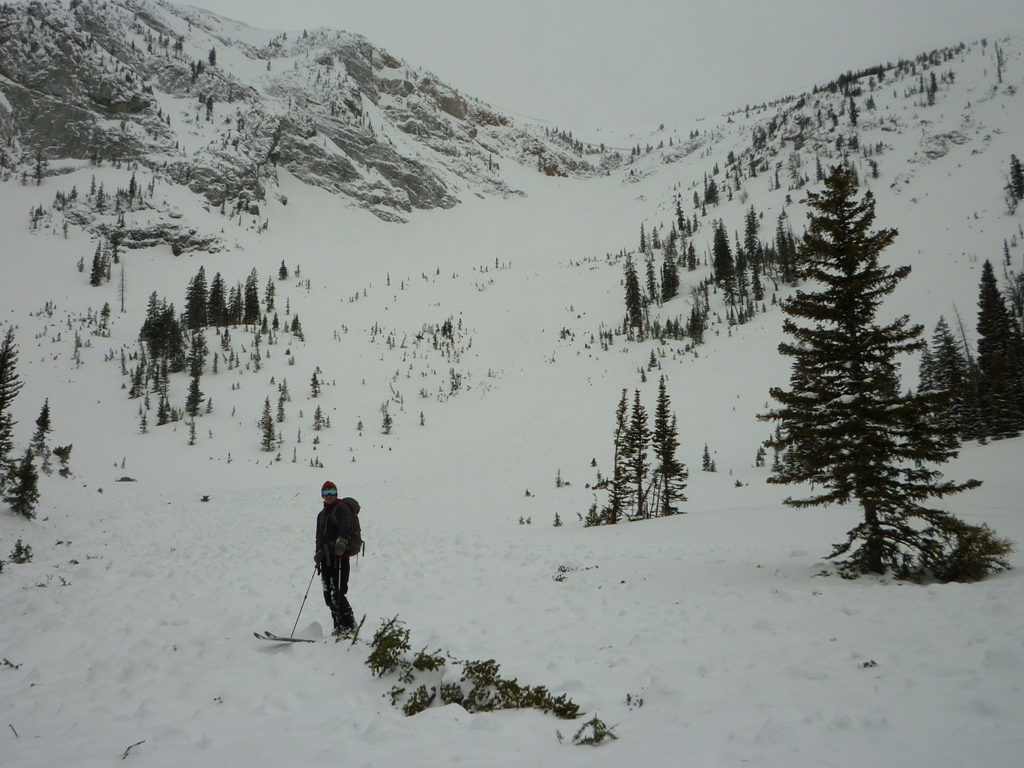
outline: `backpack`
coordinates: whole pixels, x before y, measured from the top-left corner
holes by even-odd
[[[340,528],[349,530],[351,534],[348,538],[348,543],[344,554],[347,558],[361,554],[363,546],[363,541],[361,537],[361,529],[358,516],[360,508],[358,502],[350,498],[344,498],[338,505],[341,509],[337,509],[335,514],[339,516],[337,520]]]

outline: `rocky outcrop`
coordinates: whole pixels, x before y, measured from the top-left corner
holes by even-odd
[[[193,8],[146,0],[72,0],[69,8],[52,1],[0,6],[0,162],[16,170],[47,160],[51,169],[73,160],[95,163],[138,163],[206,198],[212,205],[238,208],[263,199],[275,185],[282,167],[304,182],[331,191],[389,221],[401,221],[411,210],[446,209],[459,203],[458,190],[467,187],[479,194],[509,194],[499,171],[502,157],[536,165],[544,173],[586,175],[600,173],[600,164],[578,146],[535,128],[518,126],[504,115],[389,54],[361,36],[325,29],[292,38],[267,32],[265,46],[240,40],[224,20]],[[236,60],[241,51],[247,65],[230,69],[223,60]],[[215,56],[231,47],[234,56]]]

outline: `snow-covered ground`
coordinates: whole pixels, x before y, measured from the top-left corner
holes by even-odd
[[[788,363],[777,355],[782,315],[773,305],[744,326],[714,325],[696,356],[680,343],[602,344],[592,339],[622,319],[621,264],[605,257],[638,244],[640,226],[670,225],[675,191],[688,203],[695,185],[771,115],[753,113],[707,129],[701,150],[670,165],[656,149],[622,174],[584,181],[550,178],[505,161],[506,183],[529,196],[479,199],[467,188],[455,210],[413,214],[408,225],[390,225],[286,177],[257,220],[205,211],[187,191],[158,180],[155,192],[204,232],[224,229],[227,252],[174,257],[166,247],[125,254],[126,312],[120,313],[119,276],[97,289],[87,285],[94,242],[73,227],[29,231],[28,210],[75,186],[127,187],[128,171],[106,167],[48,179],[40,187],[0,184],[3,232],[0,330],[16,325],[22,390],[14,404],[21,451],[49,397],[56,446],[72,443],[74,478],[44,477],[36,521],[0,511],[0,557],[20,538],[35,551],[31,564],[7,564],[0,578],[0,761],[4,766],[195,765],[546,765],[849,766],[1018,766],[1024,753],[1024,607],[1020,601],[1023,554],[1010,557],[1017,569],[975,584],[911,585],[880,578],[841,581],[822,558],[859,517],[854,509],[791,510],[753,458],[769,427],[753,418],[766,407],[769,387],[788,382]],[[903,82],[878,90],[876,112],[862,115],[862,143],[885,142],[877,181],[861,173],[878,198],[878,226],[901,230],[886,259],[915,266],[890,306],[930,328],[956,306],[972,339],[981,261],[997,261],[1022,222],[1005,211],[1001,188],[1010,153],[1024,154],[1024,70],[1018,42],[1010,45],[1007,84],[995,89],[991,51],[975,46],[949,66],[958,76],[933,107],[916,107]],[[393,679],[371,677],[365,646],[321,640],[330,621],[315,579],[296,631],[316,643],[279,646],[253,639],[253,631],[290,632],[312,574],[313,524],[326,478],[360,501],[367,552],[353,567],[350,596],[367,641],[383,619],[398,616],[412,633],[413,648],[441,649],[459,659],[496,659],[507,677],[569,695],[587,715],[574,723],[526,710],[479,714],[439,705],[408,719],[388,701]],[[201,378],[213,410],[198,418],[195,446],[184,422],[139,430],[140,400],[129,400],[119,354],[133,352],[152,291],[183,308],[185,287],[201,266],[234,286],[257,268],[261,289],[273,277],[278,314],[298,313],[306,341],[281,333],[252,370],[252,334],[231,330],[243,366]],[[639,389],[650,413],[662,373],[679,420],[681,457],[691,469],[684,516],[584,529],[597,469],[609,473],[614,410],[623,389]],[[1024,543],[1023,440],[966,446],[946,475],[984,480],[982,488],[947,502],[956,514]],[[747,195],[712,210],[694,239],[699,252],[709,246],[712,217],[739,231],[749,205],[764,213],[763,240],[785,206],[798,234],[805,220],[798,190],[787,207],[784,188],[770,191],[767,177],[747,182]],[[289,389],[280,454],[261,452],[258,422],[266,397],[275,409],[283,380]],[[595,714],[620,738],[597,748],[572,746],[572,733]],[[88,321],[108,301],[114,310],[110,338],[93,335]],[[453,354],[433,348],[431,328],[453,319]],[[708,272],[689,273],[670,316],[688,314],[687,290]],[[689,127],[629,140],[644,144],[689,134]],[[187,377],[172,381],[172,403],[184,405]],[[704,444],[713,452],[718,473],[700,472]],[[311,429],[316,406],[332,419],[328,430]],[[391,435],[381,433],[383,403],[395,420]],[[1014,269],[1022,269],[1021,231],[1011,250]],[[640,375],[655,349],[661,369]],[[324,385],[319,398],[310,397],[314,370]],[[915,383],[916,360],[906,361],[907,387]],[[211,329],[209,350],[224,353]],[[76,331],[85,345],[73,361]],[[276,280],[282,260],[292,275]]]

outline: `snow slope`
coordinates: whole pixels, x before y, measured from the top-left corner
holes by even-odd
[[[857,520],[856,509],[790,510],[753,457],[768,428],[754,419],[789,368],[777,354],[782,314],[770,304],[746,326],[715,325],[695,355],[677,344],[615,342],[606,352],[590,336],[622,322],[621,262],[605,256],[636,247],[640,227],[671,223],[675,192],[686,202],[714,164],[749,145],[752,130],[775,114],[774,108],[628,139],[643,145],[701,130],[699,149],[669,163],[669,149],[647,152],[625,173],[589,180],[550,178],[506,161],[501,174],[525,198],[469,199],[450,212],[414,212],[406,226],[386,224],[288,176],[257,218],[226,219],[160,178],[155,191],[198,229],[225,229],[227,252],[174,257],[166,247],[125,254],[126,312],[119,311],[118,279],[91,289],[87,269],[96,244],[72,226],[65,240],[58,215],[32,233],[25,213],[75,185],[127,186],[128,171],[107,166],[45,180],[40,187],[0,184],[3,231],[0,330],[16,325],[22,391],[15,402],[19,446],[25,446],[45,397],[50,399],[55,445],[73,444],[73,479],[45,477],[36,521],[0,512],[0,556],[22,538],[36,557],[0,573],[0,748],[4,765],[239,765],[586,765],[945,766],[1020,765],[1024,638],[1020,567],[980,583],[914,586],[880,578],[840,581],[822,558]],[[971,334],[981,261],[997,259],[1022,222],[1003,208],[1001,179],[1011,152],[1024,153],[1021,40],[1012,40],[1005,83],[995,90],[991,47],[972,46],[948,66],[958,74],[933,107],[918,107],[903,81],[878,90],[876,112],[862,114],[861,143],[885,142],[878,180],[861,173],[878,199],[878,226],[901,230],[888,260],[915,266],[890,307],[930,327],[956,304]],[[570,745],[578,725],[532,711],[475,714],[439,705],[408,719],[387,700],[394,679],[373,679],[364,663],[369,648],[325,641],[281,647],[253,639],[255,629],[287,634],[302,606],[298,634],[320,640],[330,622],[315,581],[305,604],[319,485],[328,478],[360,501],[367,554],[354,566],[350,596],[367,640],[382,620],[398,615],[411,631],[413,648],[441,649],[460,659],[496,659],[507,677],[569,695],[586,713],[614,726],[618,740],[592,749]],[[281,333],[254,371],[251,334],[232,328],[232,343],[244,364],[201,378],[213,409],[197,419],[197,445],[189,445],[185,422],[139,431],[140,400],[128,399],[119,353],[133,351],[152,291],[182,307],[186,285],[201,265],[233,285],[256,267],[261,287],[274,276],[278,306],[299,314],[306,341]],[[660,373],[666,374],[690,478],[685,515],[606,528],[583,528],[596,473],[610,468],[613,411],[623,388],[638,389],[651,412]],[[982,488],[949,501],[950,510],[1024,542],[1020,475],[1024,442],[966,446],[946,474],[984,480]],[[748,206],[764,211],[763,238],[784,206],[797,232],[805,219],[799,190],[771,189],[763,175],[709,214],[695,238],[698,251],[709,248],[711,217],[739,230]],[[266,397],[275,406],[283,378],[289,390],[280,454],[261,452],[257,423]],[[431,328],[452,318],[457,342],[448,355],[433,346]],[[682,297],[664,315],[686,314],[688,286],[708,275],[704,268],[684,275]],[[114,309],[109,338],[91,334],[104,301]],[[714,452],[718,473],[699,472],[704,443]],[[319,404],[333,425],[314,433],[312,415]],[[183,405],[188,378],[172,381],[172,402]],[[390,436],[380,430],[384,402],[396,423]],[[314,401],[309,384],[315,369],[325,386]],[[661,368],[640,378],[654,348]],[[1012,253],[1014,269],[1022,268],[1021,232]],[[773,167],[793,150],[774,144]],[[915,381],[916,360],[906,361],[907,386]],[[276,281],[283,260],[293,275]]]

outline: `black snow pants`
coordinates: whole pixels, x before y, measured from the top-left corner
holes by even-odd
[[[354,629],[355,625],[353,611],[346,597],[350,572],[350,560],[342,557],[339,561],[321,565],[324,600],[331,612],[335,628]]]

